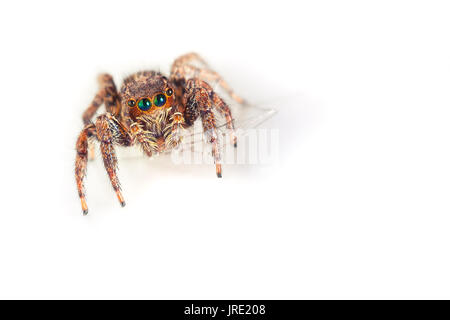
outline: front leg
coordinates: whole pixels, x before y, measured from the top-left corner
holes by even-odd
[[[120,184],[117,175],[117,160],[113,144],[119,144],[124,146],[128,146],[132,144],[132,140],[130,135],[125,128],[115,117],[108,113],[99,116],[94,124],[88,123],[81,132],[77,140],[76,147],[77,153],[75,163],[75,176],[77,184],[78,193],[80,198],[83,214],[88,214],[88,209],[85,197],[84,181],[86,174],[87,163],[89,150],[88,143],[89,138],[94,138],[99,141],[105,167],[113,187],[122,206],[126,205],[120,190]]]
[[[86,175],[88,156],[90,152],[89,149],[89,138],[95,136],[95,127],[92,123],[86,125],[81,132],[78,137],[76,144],[76,148],[75,171],[75,176],[77,187],[78,192],[81,203],[83,213],[85,216],[88,212],[88,208],[86,202],[85,189],[84,184],[84,180]]]
[[[132,138],[125,128],[115,117],[108,113],[107,113],[98,117],[95,124],[96,130],[96,135],[99,142],[105,168],[107,172],[113,188],[122,207],[125,206],[125,202],[121,192],[120,183],[117,174],[117,159],[114,147],[114,144],[119,144],[125,146],[130,146],[132,143]]]
[[[216,168],[217,177],[221,178],[222,176],[221,155],[217,130],[216,121],[213,110],[212,89],[208,84],[203,81],[195,79],[191,79],[187,82],[186,89],[186,93],[184,97],[184,103],[186,107],[185,114],[186,122],[192,124],[199,115],[202,121],[203,130],[208,142],[212,144],[212,152]]]

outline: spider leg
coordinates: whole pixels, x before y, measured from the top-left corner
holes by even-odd
[[[123,116],[122,113],[119,96],[114,82],[112,76],[108,74],[100,74],[99,79],[100,89],[89,106],[84,112],[82,116],[83,121],[85,125],[90,122],[100,106],[104,103],[106,111],[114,115],[119,119]]]
[[[105,168],[107,172],[114,190],[122,207],[125,206],[125,202],[121,193],[120,183],[117,174],[117,159],[114,147],[115,143],[127,146],[132,145],[132,140],[130,136],[123,125],[109,113],[107,113],[98,117],[95,124],[97,134],[97,138],[100,142],[100,148]]]
[[[120,190],[120,183],[117,177],[117,159],[113,144],[118,144],[129,147],[132,143],[132,139],[130,135],[127,131],[124,125],[119,122],[113,115],[107,113],[97,117],[95,124],[90,123],[86,125],[79,135],[76,146],[77,152],[75,167],[75,175],[82,208],[84,214],[88,214],[88,209],[85,198],[85,192],[83,183],[86,173],[88,154],[88,138],[95,137],[100,143],[100,149],[102,154],[104,165],[110,179],[111,183],[122,206],[124,206],[125,202]]]
[[[87,124],[83,129],[80,134],[77,140],[76,149],[77,153],[75,163],[75,175],[77,186],[78,192],[80,199],[83,212],[84,216],[88,213],[88,209],[85,198],[85,190],[83,182],[86,174],[87,163],[88,157],[88,142],[89,138],[95,134],[95,126],[92,124]]]
[[[221,114],[225,116],[227,129],[229,130],[230,134],[230,140],[232,144],[236,149],[237,145],[237,138],[235,134],[235,132],[233,120],[230,108],[229,107],[220,96],[213,91],[210,95],[215,107],[219,110]]]
[[[235,93],[224,79],[216,72],[210,69],[206,62],[196,53],[190,53],[180,57],[176,59],[172,65],[171,70],[171,75],[175,80],[193,78],[199,78],[205,80],[209,82],[217,82],[233,99],[239,103],[245,103],[244,99],[239,96]],[[200,68],[188,63],[196,60],[198,61],[204,66]]]
[[[108,74],[101,74],[98,79],[100,85],[100,89],[89,106],[84,112],[82,116],[83,122],[85,125],[89,124],[100,106],[104,103],[106,111],[114,115],[120,120],[123,116],[123,111],[121,108],[119,96],[114,82],[112,76]],[[95,150],[93,144],[88,141],[89,155],[88,159],[92,161],[95,157]]]
[[[196,119],[189,119],[189,117],[200,115],[202,122],[203,130],[208,142],[212,144],[212,152],[216,168],[217,177],[221,178],[222,176],[221,154],[219,146],[219,137],[217,131],[216,121],[213,110],[214,106],[214,102],[211,96],[213,92],[211,87],[206,82],[196,79],[190,79],[187,83],[187,89],[185,98],[186,108],[186,116],[191,124]]]

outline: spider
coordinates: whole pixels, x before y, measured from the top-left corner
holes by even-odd
[[[206,62],[196,53],[190,53],[179,57],[172,64],[169,78],[157,71],[141,71],[133,74],[124,79],[120,92],[118,92],[111,75],[103,74],[99,76],[100,88],[92,102],[83,114],[84,127],[78,137],[76,144],[75,177],[83,214],[87,215],[88,209],[85,197],[84,179],[86,175],[88,156],[93,142],[98,140],[104,165],[114,190],[121,205],[125,206],[117,173],[117,159],[114,145],[127,146],[139,144],[145,154],[149,157],[174,148],[181,143],[181,130],[192,126],[195,120],[200,117],[206,141],[211,145],[217,177],[222,178],[221,154],[218,144],[217,122],[215,111],[225,117],[227,128],[230,132],[231,142],[236,148],[237,144],[232,115],[229,106],[212,88],[208,82],[216,82],[237,102],[242,103],[243,99],[234,93],[225,81],[217,73],[210,69]],[[92,120],[98,109],[103,103],[107,112],[96,117],[94,123]]]

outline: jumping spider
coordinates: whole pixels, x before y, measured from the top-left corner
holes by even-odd
[[[226,119],[226,127],[230,130],[232,143],[236,147],[237,142],[234,133],[233,120],[229,106],[212,88],[206,81],[218,83],[235,101],[242,103],[242,99],[233,92],[225,81],[215,72],[195,53],[190,53],[177,58],[172,65],[169,78],[158,72],[152,71],[142,71],[131,75],[124,80],[120,92],[118,92],[111,76],[107,74],[100,75],[100,89],[91,104],[83,114],[84,127],[78,137],[76,144],[75,176],[83,213],[88,214],[83,181],[85,177],[90,145],[96,139],[99,143],[104,165],[121,206],[125,206],[125,202],[120,190],[120,185],[117,175],[117,158],[113,145],[128,146],[140,144],[144,153],[149,157],[175,147],[180,143],[181,139],[180,129],[192,126],[195,120],[200,117],[205,136],[211,145],[216,168],[217,177],[222,177],[221,157],[218,145],[217,122],[213,111],[217,111]],[[97,110],[103,103],[107,112],[100,115],[93,122],[91,121]],[[192,63],[198,64],[202,67],[198,67]]]

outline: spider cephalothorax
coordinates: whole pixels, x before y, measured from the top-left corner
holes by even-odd
[[[173,86],[169,84],[168,79],[159,72],[151,71],[144,71],[133,74],[125,79],[121,88],[121,102],[124,109],[134,123],[131,124],[131,130],[139,136],[139,132],[146,132],[146,134],[140,136],[142,148],[149,156],[163,151],[168,147],[175,147],[179,142],[179,137],[175,134],[174,127],[178,116],[178,124],[181,124],[182,116],[180,112],[175,115],[177,109],[175,103],[175,96]]]
[[[134,120],[141,116],[157,116],[157,114],[172,107],[175,101],[174,91],[167,78],[158,72],[152,71],[145,71],[143,72],[139,72],[126,78],[121,88],[121,92],[122,106],[128,109],[130,117]]]
[[[208,81],[217,82],[235,101],[242,102],[241,98],[234,93],[218,74],[211,70],[204,61],[195,52],[180,57],[173,63],[169,78],[156,71],[144,71],[133,74],[125,79],[119,93],[110,75],[105,74],[100,76],[100,89],[93,101],[83,115],[85,125],[78,138],[76,146],[77,152],[75,168],[75,177],[84,215],[88,213],[83,182],[86,173],[89,145],[90,141],[99,141],[104,164],[112,185],[122,206],[125,205],[117,175],[117,159],[113,145],[130,146],[138,143],[146,155],[151,156],[177,146],[181,140],[181,129],[191,126],[197,118],[201,118],[204,133],[212,148],[212,152],[216,166],[216,173],[218,177],[222,177],[221,157],[218,145],[217,125],[214,111],[218,111],[226,120],[226,126],[231,132],[232,143],[236,146],[236,138],[233,132],[234,128],[230,109],[223,99],[213,90]],[[107,112],[100,115],[92,122],[93,117],[97,110],[103,103]],[[203,66],[197,67],[191,64],[192,60]]]

